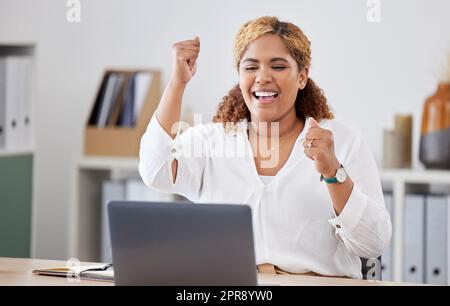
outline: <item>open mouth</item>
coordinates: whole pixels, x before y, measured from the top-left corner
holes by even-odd
[[[274,91],[253,91],[252,94],[258,101],[265,103],[269,103],[275,101],[279,94],[278,92]]]

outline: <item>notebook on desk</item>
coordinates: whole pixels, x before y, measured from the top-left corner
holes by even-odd
[[[76,266],[59,268],[39,269],[31,271],[33,274],[51,276],[55,276],[71,278],[76,278],[88,280],[92,280],[114,282],[114,272],[112,268],[112,264],[98,264],[96,265]]]

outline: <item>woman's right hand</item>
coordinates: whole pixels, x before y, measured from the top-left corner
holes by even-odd
[[[198,36],[195,36],[195,38],[191,40],[182,41],[174,43],[172,47],[173,49],[173,63],[171,81],[177,84],[186,85],[192,78],[195,75],[197,67],[197,60],[200,49],[200,41]]]

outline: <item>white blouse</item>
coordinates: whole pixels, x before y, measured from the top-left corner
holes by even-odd
[[[320,174],[316,171],[314,163],[305,155],[301,141],[309,127],[309,120],[305,120],[305,127],[297,139],[288,160],[275,176],[264,184],[257,172],[246,130],[248,124],[245,120],[240,122],[236,131],[227,133],[221,123],[198,124],[173,139],[162,129],[157,118],[153,116],[141,141],[139,172],[145,184],[158,191],[179,194],[196,203],[214,203],[247,204],[252,208],[253,229],[257,264],[270,263],[288,272],[297,273],[314,272],[322,275],[361,278],[361,262],[359,257],[368,258],[378,257],[390,241],[392,228],[390,218],[385,206],[377,166],[365,141],[358,131],[334,119],[320,121],[319,126],[333,131],[336,156],[354,182],[352,193],[340,215],[336,217],[331,198],[325,182],[319,180]],[[175,157],[178,161],[178,170],[175,184],[172,177],[171,164]]]
[[[266,185],[270,183],[275,177],[276,176],[267,176],[259,175],[260,178],[262,182]]]

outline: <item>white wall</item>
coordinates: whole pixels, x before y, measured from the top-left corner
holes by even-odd
[[[37,88],[35,118],[37,122],[35,133],[36,139],[35,247],[34,257],[68,259],[68,211],[71,163],[83,153],[83,128],[104,67],[118,67],[149,66],[163,71],[163,84],[167,81],[170,71],[172,42],[200,34],[202,45],[197,75],[190,85],[185,97],[185,104],[191,106],[195,112],[205,112],[205,120],[211,118],[220,99],[237,80],[232,63],[232,44],[234,34],[245,21],[263,15],[274,15],[299,25],[311,39],[313,51],[312,76],[324,90],[337,117],[359,128],[365,136],[379,163],[381,159],[382,128],[392,127],[393,114],[399,112],[413,113],[415,129],[414,143],[416,157],[421,108],[424,99],[435,91],[437,83],[434,74],[450,49],[450,2],[446,0],[381,0],[382,20],[378,25],[366,21],[366,0],[299,0],[281,1],[258,0],[197,1],[155,0],[81,0],[82,18],[80,24],[69,24],[66,19],[66,0],[0,0],[0,43],[21,42],[36,42]]]

